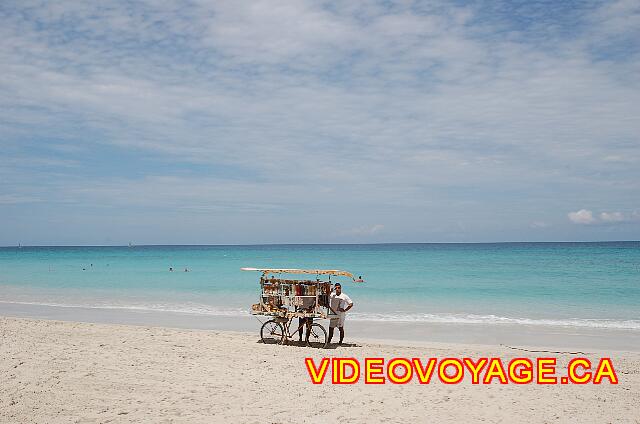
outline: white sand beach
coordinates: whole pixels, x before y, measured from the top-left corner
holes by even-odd
[[[469,381],[446,386],[435,379],[429,386],[414,382],[404,385],[332,385],[328,378],[323,385],[312,385],[304,363],[304,357],[352,357],[362,360],[366,357],[421,357],[501,357],[505,362],[515,357],[557,356],[560,370],[573,356],[569,354],[530,353],[497,346],[395,342],[386,343],[354,341],[354,345],[321,350],[297,346],[263,345],[256,333],[176,329],[126,325],[97,324],[16,318],[0,318],[0,422],[59,423],[155,422],[246,422],[250,423],[327,422],[357,423],[362,422],[553,422],[640,423],[640,353],[586,351],[584,356],[590,358],[611,357],[619,378],[619,384],[583,385],[519,385],[509,384],[473,385]]]

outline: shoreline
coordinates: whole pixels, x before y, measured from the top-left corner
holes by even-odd
[[[632,330],[527,326],[522,324],[467,324],[365,321],[348,320],[346,326],[346,341],[381,341],[407,344],[438,343],[450,345],[510,346],[543,350],[577,350],[631,352],[640,352],[640,331]],[[49,306],[4,302],[0,302],[0,317],[52,320],[80,323],[109,324],[145,326],[179,329],[241,332],[258,336],[261,324],[266,319],[249,316],[213,316],[161,311],[142,311],[136,310]],[[319,321],[327,328],[329,321]]]
[[[357,340],[345,340],[345,345],[350,346],[369,345],[416,349],[421,348],[429,348],[454,350],[462,348],[472,348],[476,350],[510,350],[515,352],[544,353],[575,355],[579,354],[590,355],[623,355],[627,354],[640,356],[640,350],[601,349],[592,348],[587,351],[579,351],[584,347],[574,346],[549,346],[533,345],[511,346],[504,344],[453,342],[447,342],[412,339],[392,338],[358,337]],[[141,328],[162,331],[208,332],[212,333],[234,335],[249,338],[255,338],[255,343],[260,343],[259,328],[249,330],[185,327],[143,323],[127,323],[71,320],[48,318],[25,317],[9,316],[0,314],[0,321],[5,320],[21,321],[34,323],[49,322],[55,325],[71,325],[108,326],[114,328]],[[340,347],[336,342],[337,332],[328,351]],[[564,349],[558,351],[548,349]],[[295,346],[305,348],[307,346]],[[310,348],[310,352],[316,352]]]

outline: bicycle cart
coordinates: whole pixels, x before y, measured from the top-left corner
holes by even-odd
[[[327,332],[324,326],[313,319],[329,319],[338,317],[335,311],[330,307],[331,277],[348,277],[356,281],[351,273],[338,270],[312,270],[290,269],[252,268],[240,268],[244,271],[255,271],[261,273],[260,282],[261,293],[259,303],[252,305],[251,315],[271,317],[261,325],[260,335],[263,343],[280,344],[285,344],[297,334],[305,333],[305,341],[308,346],[319,348],[327,347],[328,339]],[[290,279],[280,278],[282,274],[295,275],[315,275],[315,279]],[[295,318],[299,318],[299,325],[292,333],[291,329],[292,323]]]

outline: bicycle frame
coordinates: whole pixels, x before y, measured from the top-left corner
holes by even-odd
[[[311,321],[306,321],[301,324],[291,333],[291,325],[294,318],[288,319],[275,319],[276,322],[279,322],[284,330],[284,334],[280,335],[281,334],[273,334],[275,335],[284,337],[288,339],[293,339],[295,335],[302,329],[307,327],[311,328]],[[306,318],[309,319],[311,318]]]

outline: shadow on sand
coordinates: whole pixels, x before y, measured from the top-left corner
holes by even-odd
[[[321,346],[313,343],[309,345],[304,341],[289,340],[284,344],[287,346],[300,348],[321,349]],[[339,347],[348,348],[358,348],[362,346],[356,343],[345,343],[341,344],[335,343],[330,343],[323,349],[329,349],[333,350]],[[258,340],[257,343],[262,344],[280,345],[280,343],[275,341],[271,343],[265,343],[264,344],[262,340]]]

